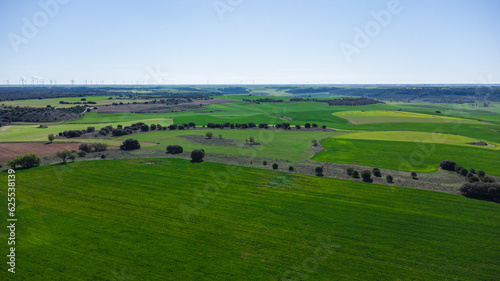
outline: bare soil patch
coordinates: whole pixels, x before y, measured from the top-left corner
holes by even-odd
[[[4,162],[12,159],[19,155],[23,155],[29,153],[35,153],[41,157],[55,154],[57,151],[66,149],[71,150],[78,150],[78,146],[82,143],[81,142],[75,143],[48,143],[26,142],[16,142],[14,143],[0,143],[0,162]],[[111,146],[108,148],[116,148]]]

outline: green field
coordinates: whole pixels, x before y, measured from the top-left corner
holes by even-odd
[[[262,158],[273,158],[298,162],[310,159],[314,153],[311,147],[313,138],[318,140],[344,134],[341,132],[303,131],[284,131],[257,129],[235,130],[227,129],[223,130],[217,129],[207,129],[205,130],[165,131],[134,135],[133,138],[146,142],[156,142],[161,144],[149,147],[152,149],[165,150],[167,145],[181,145],[185,151],[190,151],[196,149],[205,149],[207,153],[211,153]],[[220,133],[225,138],[235,139],[243,142],[250,137],[254,137],[260,145],[249,147],[226,146],[203,144],[197,144],[185,139],[177,137],[185,135],[200,135],[205,136],[206,132],[212,132],[216,139]],[[123,141],[131,136],[120,137]]]
[[[405,131],[378,131],[374,132],[361,132],[348,134],[338,137],[344,139],[369,140],[397,141],[408,142],[434,143],[458,145],[469,147],[471,147],[470,143],[474,143],[478,141],[478,139],[471,138],[457,135],[436,133]],[[498,144],[490,143],[491,146],[473,146],[477,148],[494,149],[500,149],[500,145]]]
[[[73,107],[78,104],[60,104],[59,101],[72,102],[80,102],[83,97],[66,97],[64,98],[40,99],[23,100],[9,101],[4,101],[0,102],[6,106],[18,106],[23,107],[27,106],[32,107],[45,107],[50,104],[52,107],[61,108]],[[110,105],[114,103],[124,102],[123,103],[133,102],[132,100],[124,99],[125,100],[119,99],[118,100],[119,96],[88,96],[84,97],[87,101],[92,101],[97,103],[95,104],[91,104],[87,106],[97,106]],[[140,102],[145,102],[149,100],[140,100]],[[113,98],[112,100],[108,100],[109,97]],[[81,106],[85,106],[82,103]]]
[[[415,123],[419,122],[424,123],[450,123],[454,122],[477,124],[482,122],[474,120],[465,119],[450,117],[433,115],[401,111],[342,111],[333,114],[346,119],[353,124],[361,124],[384,123]]]
[[[434,172],[438,170],[439,164],[442,160],[452,160],[467,168],[473,168],[477,170],[483,170],[488,173],[500,176],[499,162],[500,151],[490,149],[433,143],[370,140],[358,139],[343,139],[342,136],[339,138],[333,138],[322,141],[321,143],[325,149],[314,156],[312,160],[339,163],[365,165],[375,167],[407,171],[424,172]]]
[[[499,225],[500,204],[468,199],[459,195],[322,178],[210,163],[195,164],[180,159],[145,159],[133,160],[82,161],[63,166],[47,166],[16,172],[17,194],[17,213],[16,275],[1,271],[0,280],[126,280],[242,280],[283,280],[287,277],[299,279],[297,274],[307,274],[307,280],[496,280],[500,272]],[[0,193],[1,205],[7,206],[6,193]],[[5,222],[8,210],[0,208],[1,219]],[[7,243],[2,243],[2,253],[7,253]],[[7,240],[6,227],[0,233]],[[2,178],[6,182],[6,173],[2,171]]]

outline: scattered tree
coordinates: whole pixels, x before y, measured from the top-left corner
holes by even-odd
[[[55,136],[52,132],[51,134],[48,134],[48,138],[49,142],[51,142],[52,143],[55,138]]]
[[[90,153],[92,149],[92,146],[90,144],[82,143],[84,144],[80,144],[78,147],[78,150],[83,151],[87,153]]]
[[[370,171],[366,170],[364,170],[363,172],[362,170],[361,176],[364,182],[365,181],[370,181],[371,179],[371,175],[372,175]]]
[[[309,123],[305,123],[304,127],[308,129],[311,128],[311,124]]]
[[[348,176],[352,176],[354,169],[353,168],[350,168],[346,169],[346,171]]]
[[[352,176],[354,178],[359,178],[359,172],[357,171],[353,171]]]
[[[206,135],[207,140],[208,139],[212,139],[213,135],[213,133],[211,132],[207,132]]]
[[[178,145],[168,145],[166,149],[167,153],[172,154],[176,154],[183,153],[183,147]]]
[[[276,163],[275,162],[272,166],[273,169],[276,170],[278,169],[278,164]]]
[[[205,151],[202,149],[195,149],[197,150],[193,150],[191,154],[192,162],[202,162],[204,158],[205,154]]]
[[[263,161],[263,165],[266,166],[267,165],[267,161]]]
[[[313,146],[318,146],[318,142],[317,139],[314,139],[312,140]]]
[[[391,175],[387,175],[386,178],[386,179],[388,183],[392,183],[393,181],[393,177]]]
[[[77,154],[81,157],[85,157],[87,153],[86,151],[80,150],[80,152],[79,150]]]
[[[73,150],[68,156],[68,158],[72,160],[72,162],[74,162],[78,155],[77,152]]]
[[[449,160],[443,160],[440,164],[440,168],[444,170],[453,171],[455,171],[456,162]]]
[[[411,175],[413,179],[417,179],[417,173],[415,172],[411,172]]]
[[[289,172],[294,172],[294,167],[293,166],[289,166],[289,170],[288,168]]]
[[[58,151],[56,154],[57,157],[61,158],[64,164],[66,163],[66,159],[71,155],[71,151],[69,150],[61,150],[63,151]]]
[[[484,171],[478,171],[477,174],[480,178],[485,177],[485,175],[486,175]]]
[[[320,166],[316,167],[315,170],[316,176],[323,176],[323,171],[324,171],[322,167]]]
[[[124,141],[122,145],[120,145],[120,149],[123,150],[131,150],[140,149],[140,144],[138,140],[130,139],[128,139]]]
[[[104,143],[92,143],[91,145],[93,149],[97,152],[105,151],[106,150],[108,145]]]
[[[462,195],[471,198],[500,202],[500,184],[494,183],[490,183],[475,182],[471,183],[467,183],[463,185],[460,189]]]
[[[374,176],[377,177],[381,177],[381,175],[382,177],[381,172],[379,168],[373,168],[373,169],[372,171]]]

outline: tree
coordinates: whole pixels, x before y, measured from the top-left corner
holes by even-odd
[[[392,183],[393,181],[393,177],[391,175],[387,175],[386,178],[386,179],[388,183]]]
[[[319,126],[315,123],[313,123],[312,126],[313,128],[317,128]]]
[[[149,126],[144,124],[144,125],[141,126],[141,131],[145,132],[149,131]]]
[[[251,136],[250,136],[248,140],[250,144],[254,144],[255,142],[255,138]]]
[[[370,181],[371,179],[371,175],[372,175],[370,171],[366,170],[364,170],[363,172],[362,170],[361,176],[364,182],[365,181]]]
[[[213,133],[211,132],[207,132],[206,135],[207,140],[208,139],[212,139],[213,135]]]
[[[80,150],[80,152],[79,150],[77,154],[81,157],[85,157],[86,155],[88,153],[82,150]]]
[[[449,160],[443,160],[440,164],[440,168],[444,170],[453,171],[455,170],[455,165],[457,164],[453,161]]]
[[[56,154],[57,157],[61,158],[64,164],[66,163],[66,159],[71,155],[71,151],[69,150],[61,150],[63,151],[58,151]]]
[[[263,161],[263,165],[266,166],[267,165],[267,161]]]
[[[183,125],[178,125],[177,129],[180,130],[184,130],[185,128],[185,126]]]
[[[357,171],[353,171],[352,176],[354,178],[359,178],[359,172]]]
[[[221,134],[219,134],[219,139],[222,139],[223,137],[223,135]]]
[[[55,136],[52,132],[51,134],[48,134],[48,138],[49,142],[51,142],[52,143],[55,138]]]
[[[138,140],[130,139],[128,139],[124,141],[122,145],[120,145],[120,149],[123,150],[131,150],[140,149],[140,144]]]
[[[322,129],[326,130],[327,126],[326,125],[322,125]]]
[[[293,166],[289,166],[289,172],[294,172],[294,167]]]
[[[28,154],[16,156],[15,158],[7,162],[7,165],[13,169],[15,169],[18,165],[22,167],[20,168],[26,169],[39,166],[41,164],[42,160],[37,154],[33,153],[28,153]]]
[[[474,175],[471,176],[466,179],[471,183],[475,182],[479,182],[480,181],[479,178]]]
[[[83,151],[87,153],[90,153],[92,149],[92,146],[90,144],[82,143],[84,144],[80,144],[78,147],[78,150]]]
[[[486,175],[484,171],[478,171],[477,174],[480,178],[485,177],[485,175]]]
[[[354,171],[354,169],[352,168],[348,168],[346,171],[348,176],[352,176],[352,175]]]
[[[72,160],[73,163],[74,161],[77,157],[78,156],[77,152],[73,150],[73,152],[72,150],[68,156],[68,158]]]
[[[167,153],[172,154],[176,154],[183,153],[183,147],[178,145],[168,145],[166,149]]]
[[[482,182],[489,183],[494,183],[495,181],[495,179],[489,176],[483,176],[485,177],[481,177],[480,179]]]
[[[156,124],[151,124],[150,126],[150,130],[154,131],[154,130],[158,129],[157,128]]]
[[[415,172],[411,172],[411,175],[413,179],[417,179],[417,173]]]
[[[301,126],[297,124],[295,127],[298,131],[299,130],[301,129]]]
[[[496,202],[500,202],[500,184],[494,183],[490,183],[475,182],[471,183],[467,183],[463,185],[460,189],[462,195],[471,198],[494,201]]]
[[[312,140],[313,146],[318,146],[318,141],[315,139]]]
[[[315,170],[316,176],[323,176],[323,168],[320,166],[316,167]]]
[[[305,123],[304,127],[308,129],[311,128],[311,124],[309,123]]]
[[[200,149],[194,149],[191,154],[192,162],[202,162],[205,155],[205,154],[204,150]]]
[[[377,177],[381,177],[381,175],[382,177],[381,172],[379,168],[373,168],[373,169],[372,171],[374,176]]]
[[[272,166],[273,169],[276,170],[278,169],[278,164],[276,163],[275,162]]]
[[[189,122],[188,125],[188,127],[193,128],[197,127],[195,126],[197,125],[193,122]]]

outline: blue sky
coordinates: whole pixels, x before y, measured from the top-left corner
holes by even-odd
[[[29,84],[54,81],[60,84],[74,80],[78,84],[91,83],[188,84],[306,84],[364,83],[368,84],[407,83],[500,83],[500,1],[496,0],[342,0],[162,0],[138,1],[98,0],[0,0],[0,83],[18,83],[23,76]],[[377,19],[373,14],[384,15]]]

